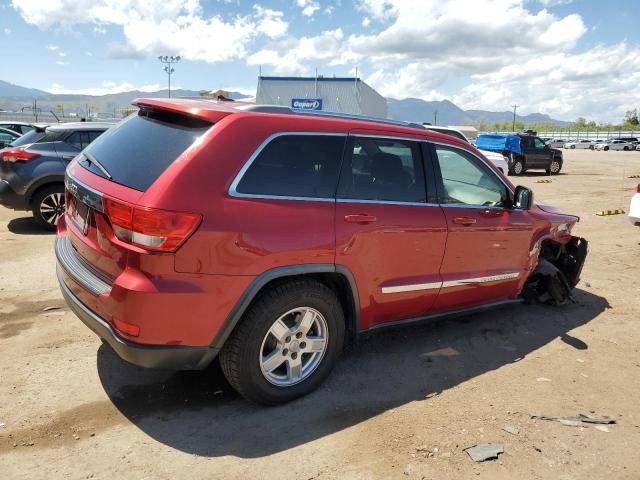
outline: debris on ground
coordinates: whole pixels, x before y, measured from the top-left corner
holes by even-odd
[[[548,378],[544,377],[541,377],[537,378],[537,381],[540,382],[551,382],[552,380]]]
[[[59,310],[63,307],[57,306],[48,306],[44,308],[43,311],[46,312],[57,310]]]
[[[469,447],[464,450],[470,457],[474,462],[481,462],[493,459],[497,459],[499,454],[504,453],[504,450],[502,445],[491,443],[483,443]]]
[[[565,425],[573,426],[577,426],[582,423],[595,424],[615,424],[616,422],[612,417],[604,416],[598,417],[589,415],[579,414],[576,416],[564,416],[566,417],[558,416],[530,415],[534,419],[557,421]]]
[[[594,425],[594,428],[600,431],[607,432],[609,432],[610,431],[606,425],[599,424],[595,424],[597,425]]]
[[[508,425],[506,425],[501,427],[504,431],[513,435],[518,435],[519,433],[519,429],[516,427]]]

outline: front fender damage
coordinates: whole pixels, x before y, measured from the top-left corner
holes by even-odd
[[[569,301],[574,302],[571,293],[579,281],[581,272],[588,252],[588,242],[583,238],[572,236],[569,242],[563,244],[552,240],[546,240],[542,243],[541,250],[536,267],[527,280],[522,291],[522,296],[526,303],[534,304],[538,303],[554,305],[563,305]]]

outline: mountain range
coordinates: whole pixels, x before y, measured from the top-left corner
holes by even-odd
[[[0,80],[0,109],[17,111],[24,107],[31,108],[35,99],[41,112],[55,111],[57,105],[63,104],[65,113],[85,114],[87,110],[112,114],[117,114],[120,110],[128,107],[136,97],[165,97],[169,94],[166,89],[153,92],[129,91],[98,96],[71,94],[52,94],[46,91],[19,86]],[[511,111],[496,112],[479,110],[464,110],[447,100],[437,101],[426,101],[414,98],[396,99],[388,98],[388,117],[392,119],[416,122],[436,123],[440,125],[462,125],[477,124],[481,122],[492,122],[510,121],[514,118]],[[570,123],[554,119],[545,114],[535,113],[522,116],[517,114],[516,119],[525,123],[548,123],[560,126]],[[171,91],[174,97],[198,97],[201,91],[177,89]],[[237,92],[229,92],[232,99],[241,99],[247,96]]]

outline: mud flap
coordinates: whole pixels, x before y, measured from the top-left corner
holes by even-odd
[[[588,242],[584,238],[572,237],[571,241],[564,245],[560,245],[539,258],[538,264],[526,283],[522,293],[523,299],[528,303],[541,303],[553,305],[562,305],[570,301],[574,302],[571,293],[573,289],[577,284],[586,258]]]

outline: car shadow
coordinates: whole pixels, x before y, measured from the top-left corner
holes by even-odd
[[[11,219],[6,226],[11,233],[25,235],[51,235],[55,234],[55,231],[51,231],[37,224],[33,217],[23,217]]]
[[[256,458],[280,452],[350,427],[390,409],[415,401],[426,401],[427,397],[454,387],[487,372],[518,361],[555,339],[561,339],[569,348],[586,349],[588,345],[568,332],[591,321],[610,306],[606,299],[581,290],[575,290],[576,303],[559,308],[517,305],[452,320],[395,329],[364,336],[357,346],[345,352],[329,379],[315,392],[299,400],[278,407],[265,407],[252,404],[236,394],[226,382],[217,364],[202,372],[172,372],[142,369],[125,363],[107,346],[100,347],[97,357],[97,368],[103,388],[114,404],[134,425],[156,440],[173,448],[196,455],[216,457],[230,455],[245,458]]]

